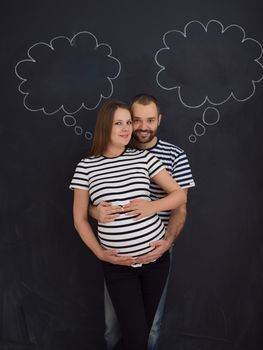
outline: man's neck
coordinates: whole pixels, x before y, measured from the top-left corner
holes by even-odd
[[[150,142],[144,143],[139,142],[135,140],[134,139],[134,144],[136,148],[141,149],[149,149],[153,147],[157,144],[158,140],[157,136],[155,136]]]

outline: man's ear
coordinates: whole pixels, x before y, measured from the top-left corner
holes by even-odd
[[[159,126],[161,122],[162,116],[163,115],[159,114],[159,118],[158,125]]]

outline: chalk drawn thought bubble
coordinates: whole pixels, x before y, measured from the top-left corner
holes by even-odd
[[[156,80],[159,86],[166,90],[178,89],[178,94],[182,104],[189,108],[198,108],[207,102],[213,105],[220,105],[232,98],[239,102],[245,101],[252,97],[256,88],[255,84],[259,82],[263,79],[263,66],[259,61],[262,56],[263,50],[261,44],[256,40],[251,38],[247,38],[243,28],[235,24],[224,27],[218,20],[210,20],[206,26],[198,21],[191,21],[185,26],[183,31],[177,30],[170,30],[163,35],[163,39],[164,47],[157,51],[155,55],[155,60],[160,69],[156,76]]]
[[[49,42],[51,43],[40,42],[35,44],[30,47],[27,53],[28,59],[22,60],[18,62],[15,68],[16,75],[22,80],[18,90],[24,95],[24,106],[31,111],[38,111],[42,110],[46,115],[51,115],[61,110],[68,114],[75,114],[83,108],[88,110],[92,110],[97,108],[103,98],[110,98],[113,92],[113,85],[112,80],[116,79],[119,75],[121,70],[121,65],[118,59],[112,56],[112,49],[108,44],[102,43],[99,44],[97,38],[91,33],[86,31],[82,31],[70,38],[63,36],[56,37]]]

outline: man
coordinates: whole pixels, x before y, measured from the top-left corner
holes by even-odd
[[[133,143],[136,148],[145,149],[152,153],[161,160],[170,174],[185,191],[187,195],[188,188],[195,186],[190,167],[187,157],[183,150],[176,146],[157,138],[157,132],[162,118],[157,99],[150,95],[143,94],[135,96],[131,105],[133,121]],[[164,212],[158,213],[162,220],[166,228],[165,237],[150,244],[155,248],[150,252],[135,259],[137,264],[147,264],[161,257],[165,252],[171,248],[182,229],[184,225],[186,217],[186,204],[171,212]],[[160,332],[161,321],[166,295],[167,283],[158,307],[152,329],[149,338],[148,350],[155,350]],[[97,209],[93,208],[91,211],[92,216],[98,220],[104,222],[111,221],[118,217],[120,209],[112,206],[110,203],[102,203]],[[106,322],[107,328],[105,336],[109,349],[112,349],[112,344],[117,341],[115,338],[118,331],[113,329],[117,325],[115,324],[113,311],[110,311],[109,299],[107,296],[106,301]],[[157,200],[166,194],[155,184],[151,182],[151,200]],[[114,263],[126,265],[124,257],[120,257],[116,255],[114,257]]]

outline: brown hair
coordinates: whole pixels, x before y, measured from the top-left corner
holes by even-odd
[[[119,101],[106,101],[102,106],[99,111],[97,116],[94,134],[92,144],[90,151],[90,156],[98,156],[103,154],[109,144],[114,116],[115,111],[119,108],[128,110],[131,113],[129,106],[123,102]]]
[[[135,95],[131,103],[131,108],[134,103],[136,103],[146,106],[144,105],[149,105],[152,101],[155,104],[157,109],[158,115],[160,115],[160,108],[158,100],[153,96],[149,94],[143,93]]]

